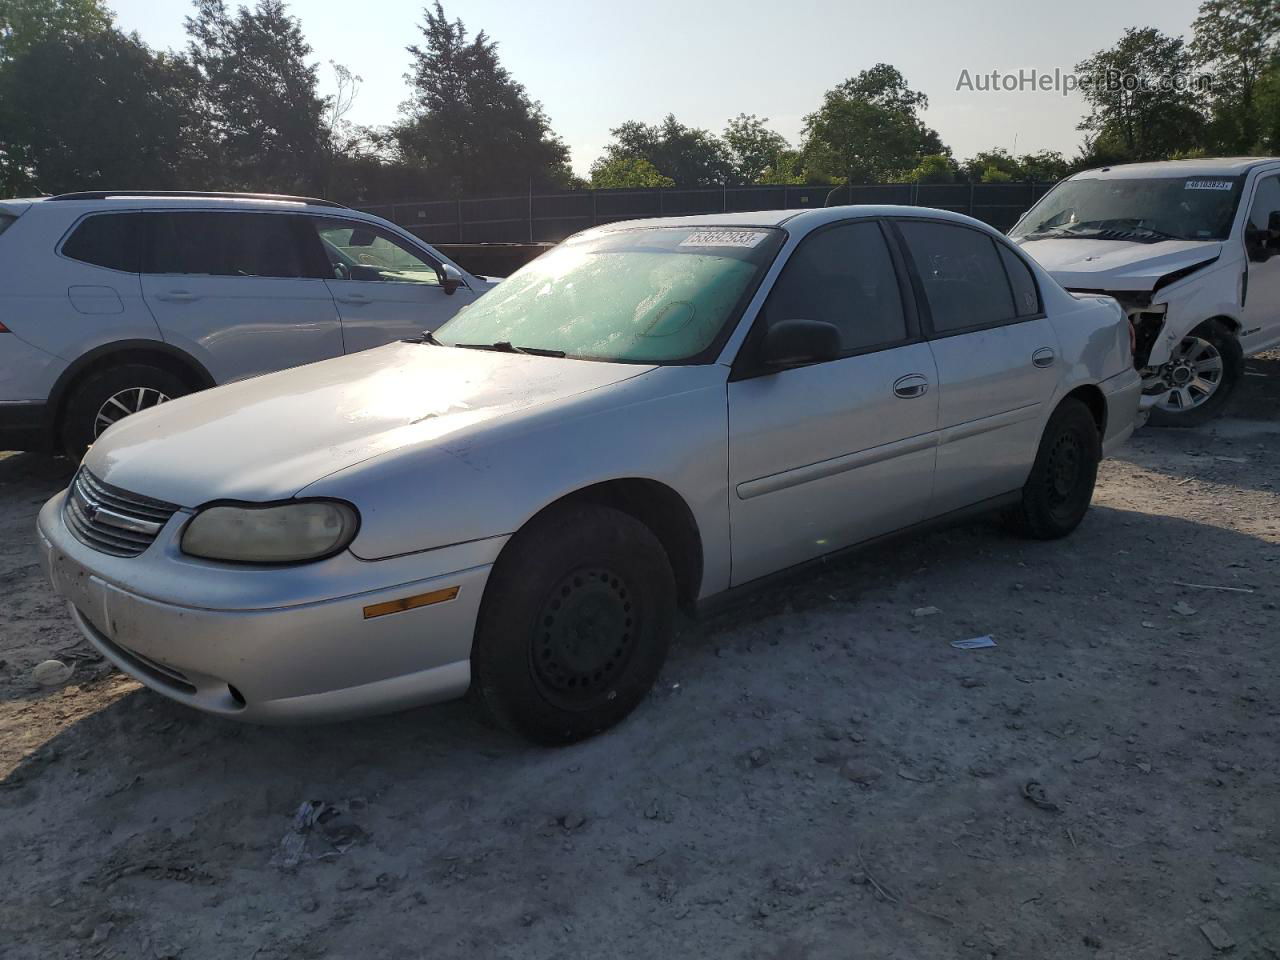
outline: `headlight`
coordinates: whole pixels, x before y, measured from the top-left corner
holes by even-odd
[[[187,526],[181,539],[181,549],[188,554],[209,559],[257,563],[280,563],[319,559],[344,549],[353,539],[359,524],[358,515],[352,506],[340,502],[315,500],[262,506],[242,505],[214,505],[202,509]]]

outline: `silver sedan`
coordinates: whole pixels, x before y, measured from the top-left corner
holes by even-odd
[[[1125,315],[1112,299],[1069,294],[992,228],[962,216],[926,209],[871,206],[619,223],[580,233],[510,277],[430,336],[217,388],[124,419],[94,444],[70,488],[45,505],[38,524],[48,574],[84,635],[114,664],[165,696],[219,715],[257,721],[331,719],[457,697],[470,688],[500,721],[540,742],[567,742],[610,727],[640,703],[662,667],[677,607],[699,607],[768,576],[906,528],[983,509],[1002,510],[1031,537],[1056,538],[1073,531],[1089,507],[1099,459],[1132,433],[1141,390]]]

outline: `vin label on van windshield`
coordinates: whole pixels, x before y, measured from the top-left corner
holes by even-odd
[[[1201,179],[1197,180],[1187,180],[1185,184],[1185,189],[1192,190],[1223,190],[1228,191],[1232,189],[1234,185],[1232,181],[1228,180],[1220,180]]]

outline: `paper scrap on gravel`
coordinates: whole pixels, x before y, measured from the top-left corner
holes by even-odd
[[[954,648],[963,650],[978,649],[993,647],[997,645],[995,640],[989,635],[986,635],[970,639],[953,641],[949,644]]]

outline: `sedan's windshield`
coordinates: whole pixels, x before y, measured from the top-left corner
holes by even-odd
[[[781,229],[762,227],[685,226],[625,229],[570,239],[513,274],[436,331],[436,339],[444,345],[550,352],[576,358],[649,363],[690,362],[705,358],[724,338],[785,238]]]
[[[1229,234],[1241,192],[1242,177],[1199,177],[1140,179],[1077,179],[1060,183],[1021,219],[1009,234],[1014,238],[1029,240],[1074,238],[1155,242],[1171,239],[1190,240],[1224,240]]]

